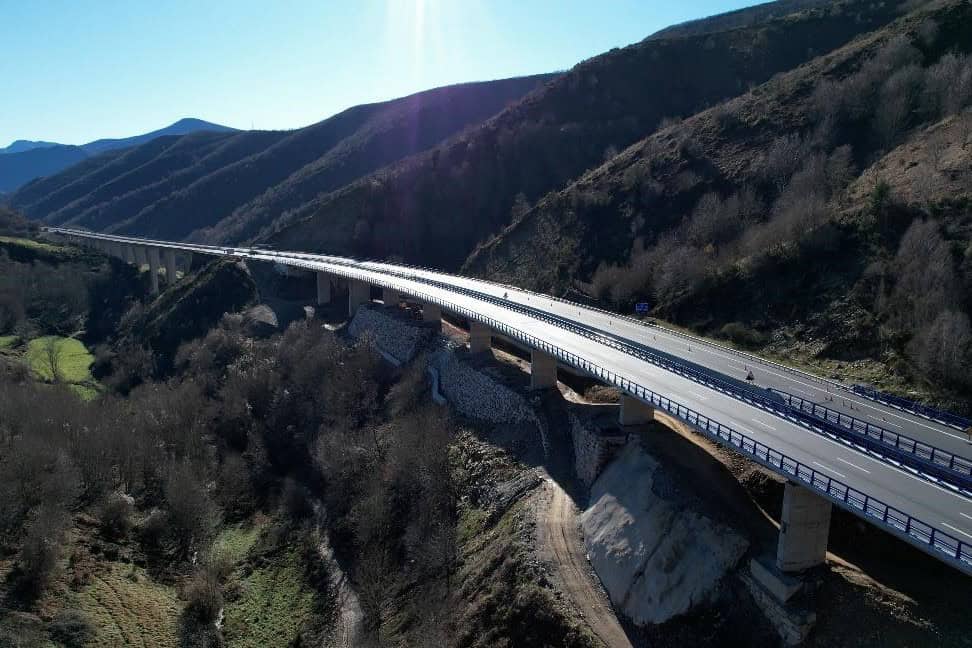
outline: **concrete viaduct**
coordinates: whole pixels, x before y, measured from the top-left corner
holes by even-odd
[[[371,299],[372,286],[380,288],[384,304],[420,303],[424,321],[439,322],[444,310],[469,321],[469,350],[474,353],[489,350],[493,336],[500,335],[530,350],[531,389],[547,389],[556,386],[558,366],[589,375],[621,390],[620,425],[638,425],[653,419],[655,410],[787,478],[775,563],[752,569],[755,575],[783,601],[791,594],[785,573],[805,570],[825,562],[832,506],[836,505],[965,573],[972,576],[972,492],[967,479],[968,458],[932,446],[932,468],[917,460],[911,465],[901,433],[896,451],[841,438],[839,411],[837,427],[825,425],[831,405],[848,407],[860,415],[887,423],[891,414],[872,402],[864,403],[843,386],[801,371],[782,378],[795,381],[809,397],[811,384],[820,391],[825,422],[805,418],[777,398],[764,400],[759,390],[720,371],[706,354],[726,358],[751,372],[781,375],[794,370],[702,340],[578,304],[490,282],[425,269],[316,254],[159,241],[60,228],[44,228],[50,235],[99,250],[128,262],[148,266],[151,292],[158,293],[161,268],[168,283],[176,281],[176,258],[200,254],[276,263],[317,273],[317,302],[324,305],[346,290],[349,317]],[[928,419],[910,422],[899,413],[894,425],[939,439],[940,429]],[[865,420],[865,436],[880,426]],[[926,446],[923,440],[912,445],[915,453]],[[941,456],[951,457],[946,471]]]

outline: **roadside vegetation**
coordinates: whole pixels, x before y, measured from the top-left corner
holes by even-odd
[[[459,502],[475,490],[456,451],[458,425],[428,402],[421,365],[393,374],[365,342],[352,343],[313,321],[299,321],[270,338],[250,338],[240,314],[226,314],[207,332],[206,318],[226,305],[227,288],[241,279],[233,265],[207,267],[149,303],[134,282],[128,310],[99,344],[102,385],[91,380],[92,357],[82,342],[90,318],[85,299],[75,295],[76,310],[37,309],[38,296],[23,291],[24,317],[16,320],[0,354],[8,369],[0,374],[0,646],[27,635],[39,645],[104,646],[135,644],[166,646],[312,645],[332,640],[345,613],[322,547],[330,547],[357,595],[360,630],[354,645],[415,645],[432,636],[470,646],[513,645],[518,635],[576,637],[568,645],[589,646],[546,587],[531,582],[529,560],[515,537],[515,511],[497,520],[460,515]],[[60,264],[3,260],[29,284],[71,262],[79,252],[65,248]],[[182,340],[155,334],[169,317],[186,318],[190,301],[198,318],[181,322]],[[82,263],[103,273],[105,260],[92,257]],[[508,566],[496,572],[492,564],[503,553]],[[98,282],[83,278],[73,285],[81,290]],[[487,531],[499,544],[480,542]],[[54,334],[74,329],[76,337]]]

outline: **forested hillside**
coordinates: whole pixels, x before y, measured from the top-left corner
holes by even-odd
[[[258,230],[285,211],[397,160],[428,148],[470,124],[480,122],[554,76],[537,76],[445,87],[387,102],[354,107],[312,126],[293,131],[213,133],[158,138],[120,153],[110,152],[57,175],[31,183],[12,196],[9,202],[29,216],[53,224],[65,224],[115,232],[184,239],[196,231],[198,237],[222,240],[243,237]]]
[[[665,119],[686,116],[763,81],[890,19],[896,14],[890,6],[854,2],[803,12],[753,27],[684,38],[649,40],[581,62],[564,76],[484,124],[423,155],[404,162],[308,204],[276,222],[268,237],[280,246],[314,248],[372,257],[399,256],[409,260],[456,270],[477,243],[509,222],[536,200],[654,130]]]
[[[577,288],[624,312],[638,300],[652,301],[657,315],[754,346],[775,343],[782,354],[796,351],[840,361],[880,358],[898,379],[917,377],[964,391],[971,386],[960,368],[968,363],[970,288],[970,186],[972,71],[968,51],[972,43],[972,7],[964,1],[936,4],[735,98],[681,122],[673,122],[559,192],[551,193],[470,258],[464,270],[549,291]]]

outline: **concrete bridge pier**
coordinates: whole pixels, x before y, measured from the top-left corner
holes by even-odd
[[[777,568],[784,572],[792,572],[801,571],[825,563],[832,506],[831,502],[802,486],[787,481],[785,489],[777,551]]]
[[[382,292],[382,301],[387,306],[398,306],[401,300],[401,296],[395,288],[383,287]]]
[[[137,260],[135,250],[135,246],[130,245],[126,244],[122,244],[123,252],[124,256],[124,260],[128,263],[137,265]]]
[[[159,293],[159,278],[160,260],[159,249],[155,247],[150,247],[146,249],[148,261],[150,277],[150,290],[151,294],[155,295]]]
[[[349,316],[353,317],[360,305],[367,303],[370,299],[370,285],[366,282],[349,279]]]
[[[441,308],[439,305],[430,303],[424,303],[422,307],[423,322],[432,322],[441,325]]]
[[[330,303],[332,298],[332,293],[331,278],[326,272],[318,271],[316,274],[317,296],[317,304],[320,305]]]
[[[167,248],[162,251],[162,258],[166,273],[166,281],[169,286],[173,285],[176,281],[177,275],[176,254],[174,248]]]
[[[530,390],[538,390],[552,388],[556,386],[557,380],[557,362],[555,357],[538,350],[531,350],[531,373]]]
[[[623,426],[645,424],[653,420],[654,416],[654,410],[652,406],[636,398],[623,393],[621,397],[619,413],[619,424]]]
[[[135,262],[140,271],[142,266],[148,264],[147,249],[142,246],[136,245],[134,249],[135,258]]]
[[[470,320],[469,343],[470,353],[481,353],[489,350],[491,346],[491,329],[486,325],[477,321]]]

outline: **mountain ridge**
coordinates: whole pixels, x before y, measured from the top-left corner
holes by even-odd
[[[127,148],[168,135],[180,135],[195,132],[236,132],[232,128],[194,118],[183,118],[163,128],[130,137],[99,139],[80,145],[71,145],[42,141],[17,140],[5,149],[0,149],[0,193],[14,191],[36,178],[48,176],[59,172],[86,158],[113,150]]]

